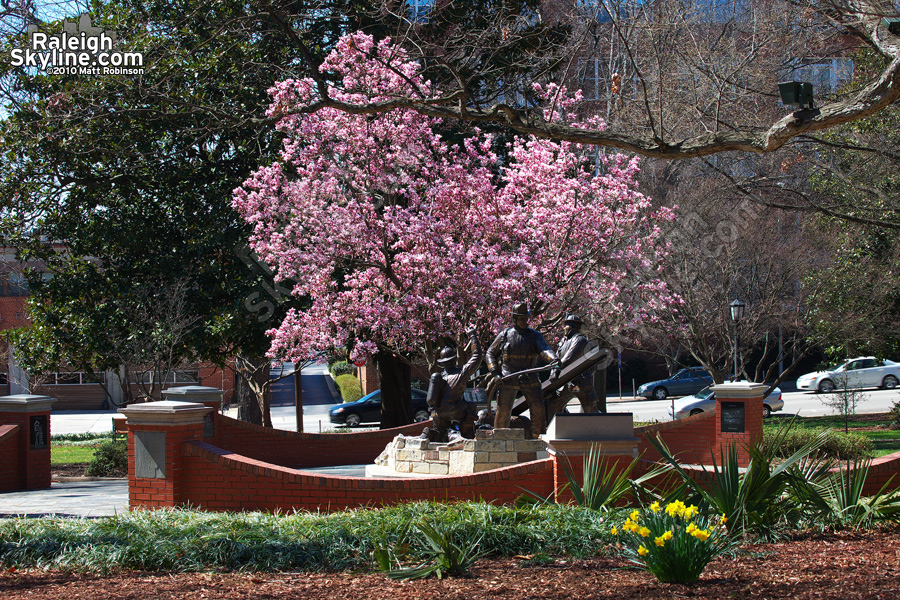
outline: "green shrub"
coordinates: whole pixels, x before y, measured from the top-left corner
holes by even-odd
[[[890,425],[891,429],[900,429],[900,401],[895,401],[893,406],[889,412],[889,414],[891,421]]]
[[[362,395],[361,385],[358,379],[354,375],[346,374],[335,377],[335,383],[339,391],[344,402],[352,402],[360,399]]]
[[[874,449],[874,444],[870,439],[860,434],[844,433],[823,428],[809,429],[792,428],[782,435],[776,431],[768,429],[764,430],[764,447],[769,448],[775,443],[776,438],[780,438],[780,446],[775,449],[775,455],[782,458],[788,457],[826,431],[826,437],[819,451],[826,456],[842,460],[854,460],[864,458],[871,455]]]
[[[110,440],[101,444],[95,452],[91,461],[86,470],[86,475],[93,477],[122,477],[127,476],[127,442],[123,440],[114,441]]]
[[[330,371],[333,377],[337,378],[342,375],[355,375],[356,367],[346,361],[339,361],[330,366]]]

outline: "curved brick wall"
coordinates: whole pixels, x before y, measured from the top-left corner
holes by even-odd
[[[302,468],[373,463],[375,459],[398,434],[418,436],[430,421],[390,429],[349,433],[301,433],[261,427],[218,414],[215,421],[215,436],[203,439],[213,445],[253,459],[291,468]]]
[[[524,493],[523,488],[547,496],[553,491],[553,462],[550,458],[472,475],[405,479],[381,479],[328,476],[284,467],[247,457],[198,441],[185,442],[184,462],[185,486],[185,501],[193,506],[211,510],[304,510],[334,511],[349,508],[385,506],[413,500],[455,501],[479,500],[508,505]],[[363,434],[336,434],[343,438]]]

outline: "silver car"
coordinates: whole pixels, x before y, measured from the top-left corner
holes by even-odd
[[[695,395],[686,397],[679,400],[674,403],[674,419],[678,420],[706,412],[715,412],[716,400],[714,391],[710,387],[706,387]],[[782,397],[782,391],[776,387],[769,395],[763,399],[763,414],[764,418],[768,418],[772,412],[780,411],[784,408],[784,403]]]

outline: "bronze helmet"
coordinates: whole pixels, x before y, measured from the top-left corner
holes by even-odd
[[[449,346],[445,346],[441,351],[438,359],[437,364],[442,367],[452,366],[455,365],[457,356],[456,355],[456,351],[453,347]]]
[[[513,307],[512,314],[513,317],[518,316],[523,316],[527,317],[530,316],[530,312],[528,311],[527,304],[523,302],[524,303],[518,303]]]
[[[564,324],[568,325],[572,325],[579,326],[583,325],[583,320],[576,314],[567,314],[564,320]]]

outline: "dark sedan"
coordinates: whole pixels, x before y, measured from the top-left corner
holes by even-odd
[[[329,413],[331,422],[335,424],[344,424],[350,427],[356,427],[364,423],[380,424],[381,414],[381,391],[377,390],[356,401],[337,405],[330,409]],[[430,419],[430,411],[426,401],[426,392],[418,389],[412,389],[412,403],[414,419],[417,423]]]

